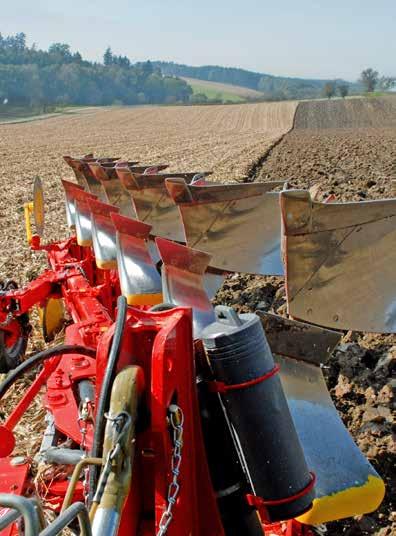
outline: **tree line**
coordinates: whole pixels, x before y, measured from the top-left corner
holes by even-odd
[[[133,64],[127,57],[114,55],[109,47],[104,54],[103,63],[85,61],[79,52],[73,52],[68,44],[54,43],[46,50],[40,50],[34,44],[29,47],[26,43],[26,36],[23,32],[5,37],[0,34],[0,103],[25,106],[48,105],[81,105],[142,104],[188,102],[193,89],[184,81],[174,76],[164,76],[161,71],[149,61]]]
[[[394,77],[380,76],[378,71],[377,71],[372,68],[367,68],[361,72],[359,80],[362,90],[368,93],[373,93],[376,89],[381,92],[385,92],[391,90],[396,84],[396,78]],[[339,84],[336,82],[329,82],[324,85],[322,95],[330,99],[338,94],[344,98],[349,94],[349,85],[345,83]]]
[[[333,80],[324,80],[283,77],[249,71],[242,69],[209,65],[197,67],[169,62],[156,61],[152,63],[161,69],[164,74],[187,77],[216,82],[227,83],[252,89],[262,92],[264,100],[307,99],[325,96],[329,98],[338,95],[345,98],[348,94],[358,95],[364,92],[370,93],[375,90],[382,91],[390,91],[396,84],[396,78],[392,77],[380,76],[378,72],[371,68],[366,69],[362,72],[359,80],[355,82],[348,82],[339,79]]]
[[[332,80],[306,79],[276,76],[244,70],[239,68],[233,68],[209,65],[205,66],[196,67],[170,62],[162,62],[158,61],[152,63],[160,68],[164,74],[178,76],[195,78],[203,80],[232,84],[253,89],[262,93],[264,100],[280,100],[295,99],[316,98],[321,96],[324,86]],[[340,80],[337,83],[343,84],[345,82]],[[354,85],[351,89],[357,89]]]

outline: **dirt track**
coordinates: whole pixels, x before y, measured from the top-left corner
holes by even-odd
[[[72,176],[60,157],[66,153],[79,154],[93,150],[100,154],[169,162],[174,170],[203,169],[214,168],[216,180],[226,181],[237,178],[281,136],[292,126],[295,103],[182,108],[147,108],[98,112],[88,117],[69,117],[21,125],[0,126],[0,186],[3,193],[0,202],[0,227],[3,239],[0,244],[0,279],[8,276],[24,282],[34,276],[43,266],[43,255],[30,253],[24,242],[22,206],[29,197],[32,180],[37,173],[43,178],[49,210],[47,239],[65,235],[63,196],[59,181],[60,176]],[[392,111],[396,101],[376,104],[376,99],[362,102],[356,100],[302,103],[298,107],[295,122],[298,128],[286,136],[272,151],[259,173],[260,180],[287,179],[295,187],[307,187],[319,180],[321,199],[332,193],[340,200],[359,200],[392,196],[390,177],[396,178],[396,112]],[[396,355],[396,337],[347,333],[332,360],[327,380],[344,421],[362,449],[388,483],[387,498],[379,512],[359,520],[342,522],[330,527],[328,534],[365,534],[390,535],[396,527],[391,509],[390,480],[393,463],[390,408],[394,406],[390,378]],[[260,308],[285,313],[284,287],[280,279],[249,276],[232,277],[227,281],[217,299],[244,311]],[[361,111],[364,116],[364,128],[358,128]],[[42,342],[36,333],[33,345],[41,346]],[[333,109],[342,106],[349,109],[335,114]],[[378,122],[383,127],[384,117],[389,123],[387,128],[378,128]],[[327,130],[312,130],[322,127]]]

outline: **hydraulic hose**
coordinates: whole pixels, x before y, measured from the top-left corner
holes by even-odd
[[[24,361],[17,367],[10,372],[6,378],[0,385],[0,400],[11,386],[24,374],[31,369],[48,359],[65,354],[79,354],[94,358],[96,357],[96,350],[80,345],[72,345],[62,344],[37,353]]]
[[[109,406],[111,393],[111,388],[116,375],[117,365],[120,352],[121,343],[124,331],[127,309],[127,299],[123,296],[119,296],[117,300],[117,315],[115,323],[115,328],[106,368],[97,404],[94,435],[91,456],[95,458],[100,458],[102,454],[103,440],[105,422],[104,415]],[[94,491],[96,486],[97,474],[97,468],[94,466],[90,472],[90,489],[91,495]]]

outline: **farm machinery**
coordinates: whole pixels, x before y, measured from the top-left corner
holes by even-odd
[[[43,244],[44,198],[40,181],[36,179],[32,203],[26,206],[25,216],[30,247],[47,255],[48,269],[21,289],[13,281],[3,283],[0,292],[0,368],[8,374],[0,385],[0,401],[28,373],[30,381],[0,427],[0,535],[56,535],[64,529],[83,535],[187,536],[264,535],[313,536],[327,522],[376,510],[384,497],[384,483],[347,433],[328,392],[322,370],[345,330],[396,332],[395,273],[396,200],[350,203],[317,203],[308,191],[290,190],[281,182],[218,185],[207,180],[208,173],[171,173],[165,164],[147,165],[88,155],[80,158],[64,157],[75,173],[76,182],[62,180],[70,237],[60,241]],[[242,272],[285,277],[289,318],[259,310],[254,314],[239,314],[225,306],[213,307],[211,300],[227,275]],[[16,454],[15,428],[38,395],[46,412],[46,428],[35,460]],[[34,306],[39,307],[43,336],[49,343],[62,328],[65,341],[23,359],[30,331],[29,313]],[[30,214],[34,213],[35,235],[31,232]],[[52,522],[43,513],[52,511]]]

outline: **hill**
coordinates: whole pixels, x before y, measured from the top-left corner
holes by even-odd
[[[321,96],[325,84],[329,82],[346,83],[345,81],[339,80],[330,80],[308,79],[275,76],[267,74],[250,71],[238,68],[233,68],[209,65],[205,66],[196,67],[170,62],[154,61],[153,65],[159,68],[164,75],[203,80],[239,86],[249,88],[264,94],[265,98],[274,100],[291,99],[299,99],[316,98]],[[351,93],[357,92],[359,88],[358,84],[348,83]]]
[[[323,129],[346,128],[391,127],[396,127],[396,96],[382,97],[358,98],[345,99],[308,101],[300,102],[297,108],[294,121],[294,129]]]
[[[192,78],[186,77],[179,77],[192,87],[193,95],[197,95],[199,94],[204,95],[209,99],[218,99],[224,102],[228,101],[235,102],[242,102],[251,99],[263,99],[263,94],[255,90],[240,86]]]

